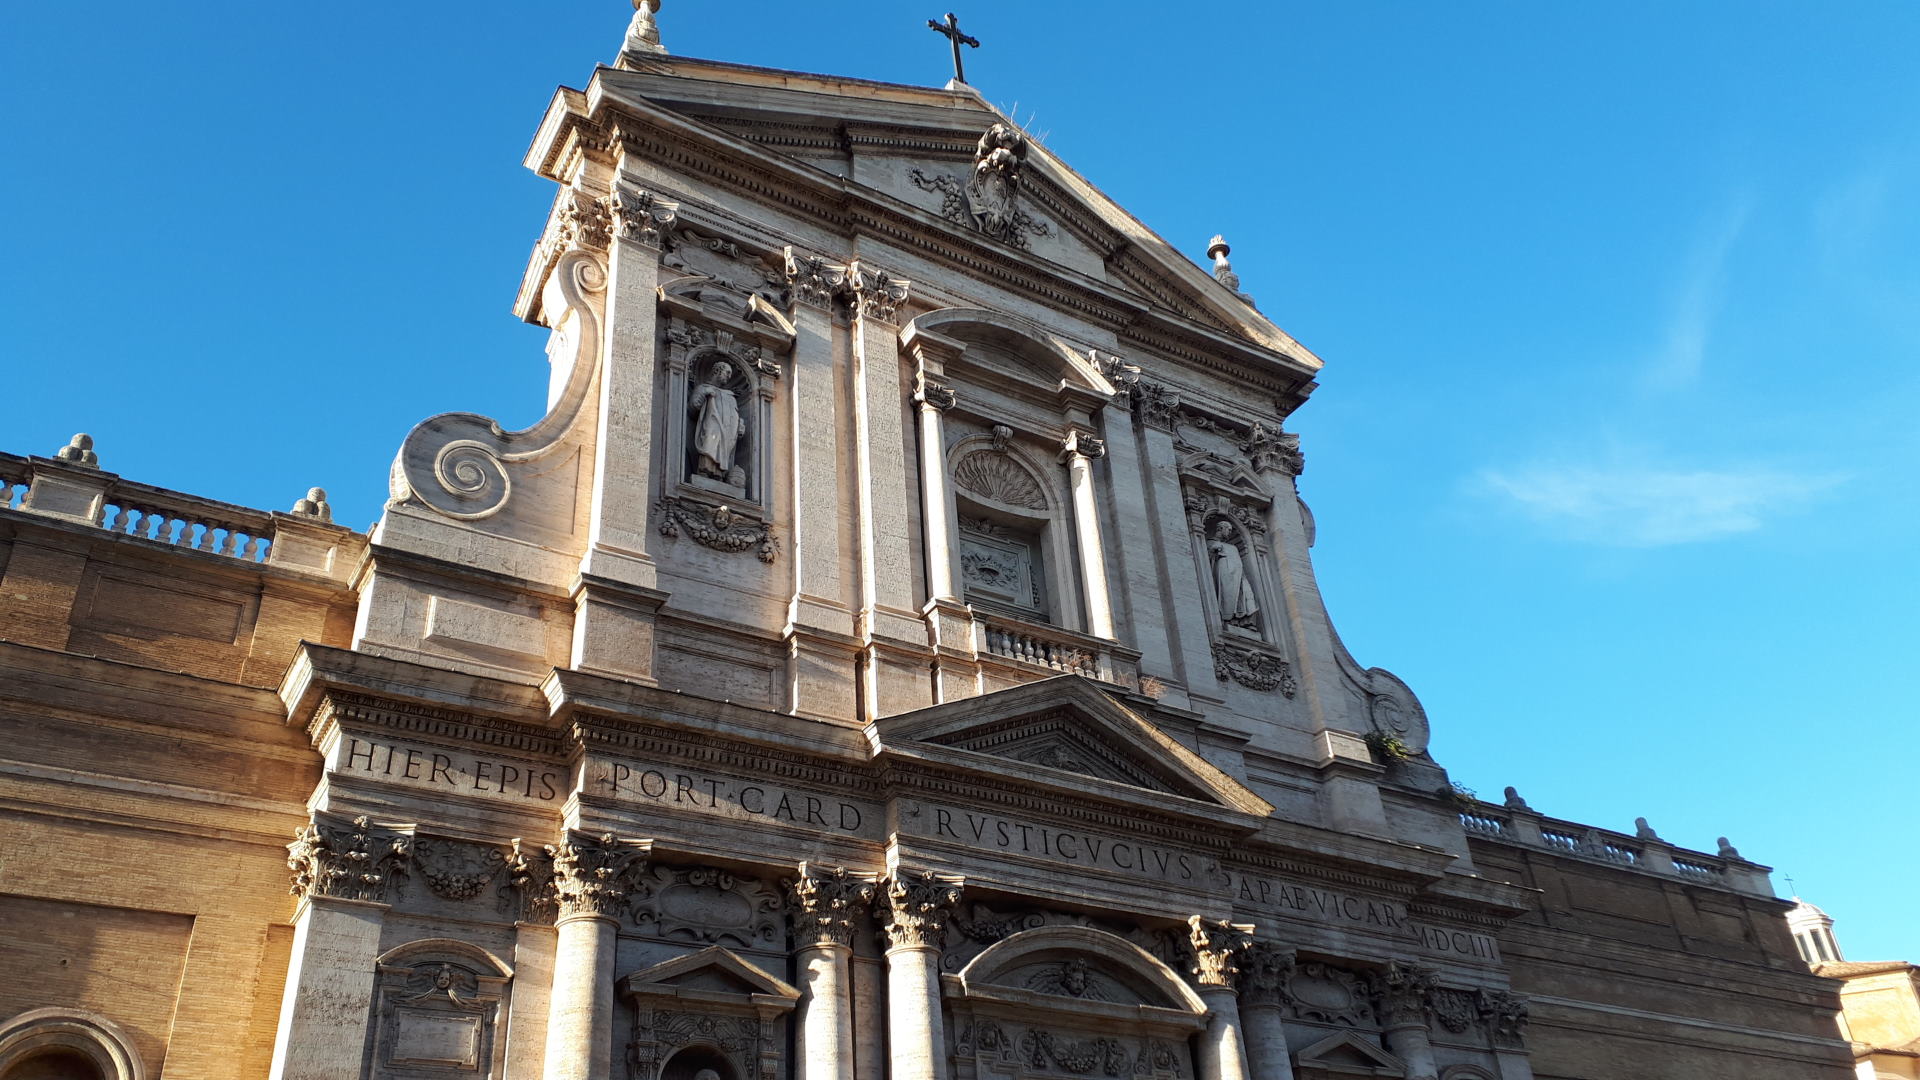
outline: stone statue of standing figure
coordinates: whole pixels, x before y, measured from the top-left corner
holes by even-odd
[[[695,469],[698,474],[714,478],[737,487],[744,487],[746,480],[745,469],[736,464],[736,453],[744,432],[738,396],[729,386],[735,373],[731,362],[719,361],[710,369],[706,381],[694,387],[689,399],[689,411],[698,414],[693,428],[692,447],[696,458]]]
[[[1212,567],[1213,579],[1221,620],[1225,626],[1256,629],[1259,607],[1252,584],[1247,578],[1243,559],[1232,524],[1223,519],[1216,519],[1207,546]]]

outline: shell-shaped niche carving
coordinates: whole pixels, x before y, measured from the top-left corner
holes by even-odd
[[[979,450],[966,455],[953,467],[953,481],[959,488],[986,499],[1006,505],[1041,511],[1047,510],[1047,499],[1037,480],[1025,469],[1005,454],[987,450]]]

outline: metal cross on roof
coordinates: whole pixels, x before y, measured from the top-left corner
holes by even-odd
[[[955,81],[966,84],[961,49],[962,44],[975,48],[981,45],[977,39],[965,34],[960,31],[956,14],[950,12],[945,15],[945,24],[931,20],[927,22],[928,27],[948,38],[952,46]]]

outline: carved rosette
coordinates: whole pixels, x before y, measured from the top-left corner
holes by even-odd
[[[1292,1003],[1288,985],[1295,967],[1295,952],[1274,942],[1261,940],[1253,942],[1239,958],[1239,987],[1243,997],[1249,1004],[1258,1005],[1284,1006]]]
[[[545,848],[552,861],[552,873],[559,917],[594,916],[618,919],[625,913],[629,898],[645,868],[650,846],[649,842],[621,839],[609,833],[596,836],[570,832],[567,841]]]
[[[1233,681],[1254,690],[1263,691],[1280,690],[1285,697],[1292,698],[1297,691],[1297,683],[1286,660],[1261,651],[1224,642],[1216,642],[1211,645],[1216,678]]]
[[[1240,963],[1242,957],[1253,944],[1251,925],[1233,923],[1226,920],[1212,920],[1199,916],[1189,918],[1189,941],[1194,961],[1192,972],[1202,988],[1234,989],[1241,970]]]
[[[659,199],[651,191],[620,189],[606,197],[605,205],[614,233],[623,239],[658,248],[666,246],[677,216],[678,204]]]
[[[790,304],[806,304],[823,308],[830,307],[834,297],[847,289],[849,268],[829,261],[819,256],[807,254],[790,246],[785,249],[784,270]]]
[[[946,924],[952,908],[959,902],[962,892],[962,878],[922,870],[898,872],[886,881],[884,901],[877,912],[883,923],[886,945],[890,948],[921,947],[939,949],[943,943]]]
[[[845,867],[818,868],[802,863],[798,877],[784,884],[792,903],[792,917],[796,947],[834,944],[846,946],[851,944],[859,911],[872,904],[879,888],[872,876],[850,872]]]
[[[755,548],[758,559],[764,563],[773,563],[779,552],[779,542],[771,525],[740,513],[725,505],[710,505],[678,497],[664,497],[656,504],[655,514],[659,521],[658,530],[661,535],[671,538],[681,536],[682,529],[697,543],[715,550],[732,553]]]
[[[289,868],[295,872],[290,892],[304,900],[318,897],[386,903],[398,879],[407,877],[413,841],[406,833],[373,825],[368,817],[358,816],[348,823],[316,816],[309,824],[299,829],[293,842],[287,845]]]
[[[1524,1045],[1524,1032],[1529,1019],[1529,1008],[1525,998],[1505,991],[1489,991],[1481,990],[1480,1016],[1488,1025],[1495,1047],[1518,1049]]]
[[[892,276],[881,270],[863,266],[856,261],[847,268],[847,287],[851,293],[851,303],[856,313],[862,317],[890,323],[896,321],[899,309],[905,302],[910,290],[910,282]]]
[[[1425,1026],[1430,996],[1435,988],[1437,973],[1424,967],[1396,962],[1389,963],[1385,970],[1377,974],[1374,980],[1374,989],[1383,1023],[1389,1028],[1399,1026]]]

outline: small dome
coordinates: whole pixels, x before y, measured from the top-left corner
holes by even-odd
[[[1797,929],[1803,927],[1816,925],[1831,926],[1834,921],[1823,910],[1797,897],[1793,897],[1796,905],[1787,912],[1787,918],[1791,926]]]

